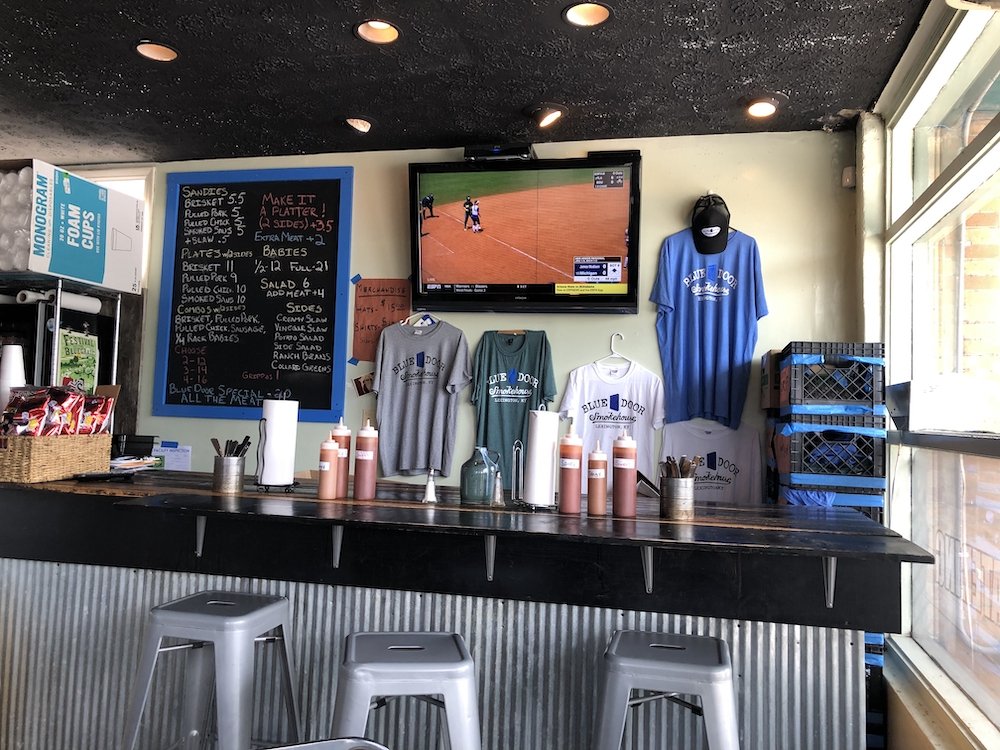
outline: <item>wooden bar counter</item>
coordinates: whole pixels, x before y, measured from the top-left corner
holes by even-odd
[[[328,584],[419,591],[884,632],[900,632],[900,565],[934,562],[928,552],[852,509],[780,506],[728,507],[697,506],[691,522],[660,520],[657,500],[639,497],[638,519],[591,517],[513,507],[460,506],[453,490],[438,488],[439,504],[420,504],[423,487],[381,482],[376,501],[316,501],[314,487],[300,486],[292,493],[261,493],[252,488],[235,497],[212,494],[209,475],[145,472],[129,483],[64,481],[33,485],[0,485],[0,503],[6,522],[0,526],[0,557],[239,576]]]

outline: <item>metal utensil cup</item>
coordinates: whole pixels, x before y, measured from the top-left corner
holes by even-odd
[[[660,484],[660,517],[664,519],[682,521],[694,519],[694,477],[681,478],[663,477]]]
[[[214,467],[212,488],[214,492],[226,494],[233,494],[242,492],[244,485],[244,479],[245,461],[243,456],[215,456],[214,461]]]

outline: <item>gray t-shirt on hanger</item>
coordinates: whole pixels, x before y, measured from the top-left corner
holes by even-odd
[[[379,431],[379,457],[383,476],[422,474],[433,468],[442,476],[449,476],[455,439],[458,395],[471,381],[471,370],[466,339],[462,331],[445,321],[439,320],[429,326],[389,325],[380,335],[376,354],[373,389],[377,396],[376,415]]]

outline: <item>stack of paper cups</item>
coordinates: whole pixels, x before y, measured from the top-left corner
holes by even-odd
[[[523,500],[530,505],[540,507],[551,507],[555,505],[556,466],[558,446],[559,413],[533,409],[529,411],[527,451],[525,470]]]
[[[0,411],[6,406],[9,400],[11,388],[19,387],[26,385],[23,352],[21,345],[4,345],[0,354]]]
[[[258,484],[270,486],[286,486],[294,484],[294,466],[296,445],[298,401],[265,399],[263,403],[261,426],[261,437],[258,454]]]

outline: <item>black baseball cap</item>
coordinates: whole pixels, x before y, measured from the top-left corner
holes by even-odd
[[[698,199],[692,212],[691,227],[694,243],[698,252],[705,254],[716,254],[725,250],[728,242],[730,212],[724,200],[716,194],[707,194]]]

